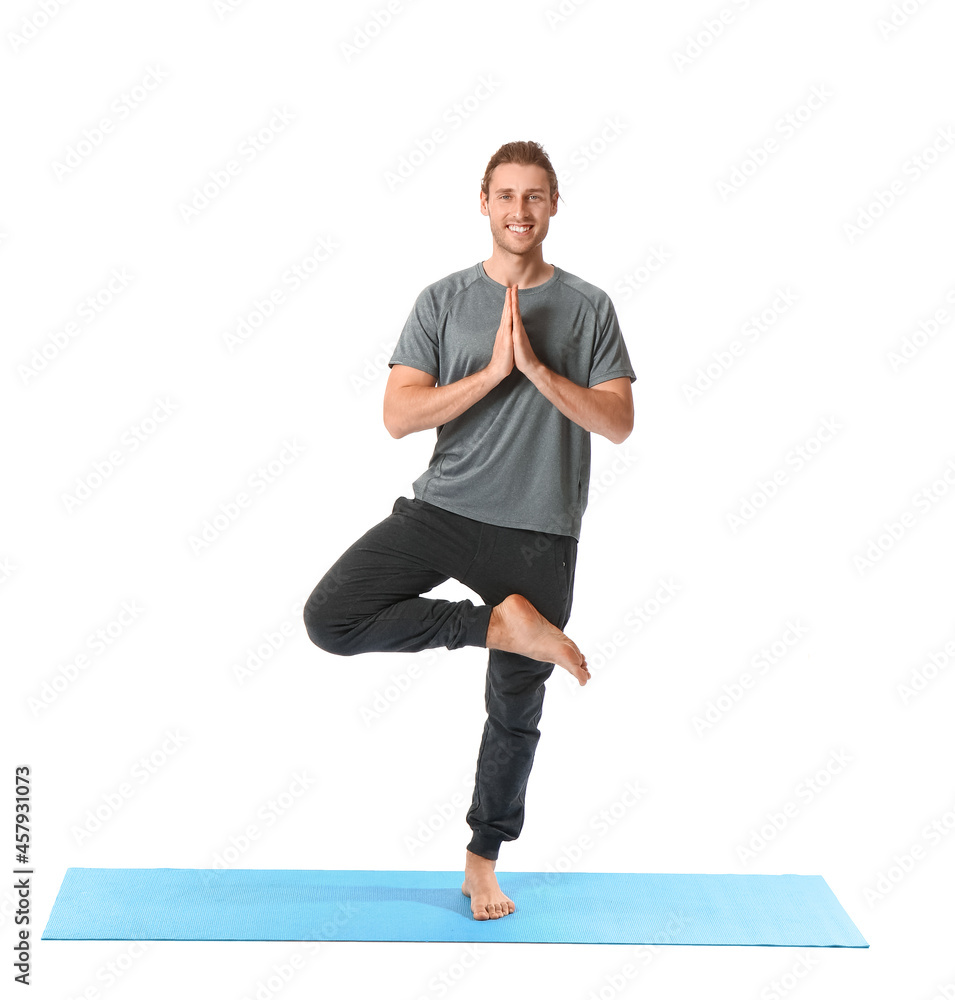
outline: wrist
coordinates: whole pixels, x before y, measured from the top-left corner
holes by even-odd
[[[481,387],[485,394],[495,387],[504,377],[498,373],[489,365],[475,374],[479,375]]]
[[[526,376],[533,384],[539,388],[543,385],[551,373],[547,366],[538,360],[534,360],[536,361],[524,372]]]

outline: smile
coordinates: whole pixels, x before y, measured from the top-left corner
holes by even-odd
[[[524,226],[520,226],[508,225],[507,228],[511,231],[520,234],[526,233],[528,231],[532,228],[530,225]]]

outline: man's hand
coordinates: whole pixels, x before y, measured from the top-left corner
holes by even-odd
[[[552,402],[560,412],[586,430],[598,433],[617,444],[622,443],[631,432],[633,424],[633,406],[629,377],[622,377],[609,380],[590,388],[580,386],[555,372],[537,358],[531,346],[521,319],[518,304],[518,289],[517,285],[508,288],[511,306],[514,363],[546,398]]]
[[[513,346],[513,327],[510,289],[508,288],[505,299],[501,320],[495,341],[491,360],[486,369],[493,385],[496,385],[510,374],[514,366],[515,358]]]
[[[519,310],[518,285],[507,287],[506,302],[510,301],[510,309],[512,320],[513,353],[514,365],[530,379],[543,365],[534,353],[523,325]]]

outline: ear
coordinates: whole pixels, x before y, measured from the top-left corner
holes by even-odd
[[[482,188],[480,191],[480,207],[482,215],[487,215],[489,214],[487,206],[487,198]]]

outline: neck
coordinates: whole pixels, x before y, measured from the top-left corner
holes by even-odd
[[[516,284],[520,288],[527,288],[542,284],[554,275],[554,266],[543,261],[542,253],[539,247],[536,255],[507,255],[506,258],[493,253],[491,257],[483,262],[485,272],[491,279],[509,287]]]

